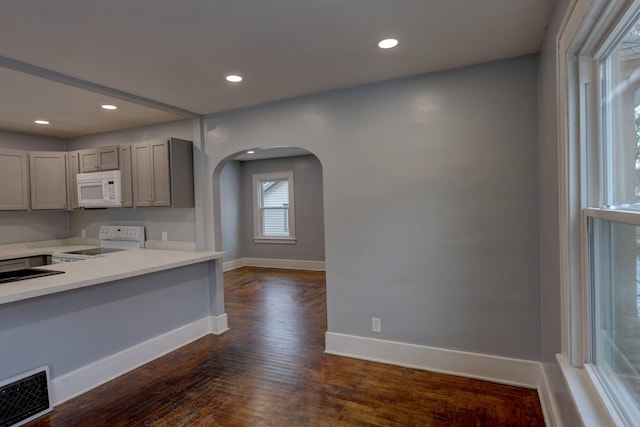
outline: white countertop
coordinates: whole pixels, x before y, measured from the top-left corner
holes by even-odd
[[[149,249],[132,249],[74,262],[49,265],[34,268],[40,269],[64,271],[64,274],[60,274],[6,283],[0,283],[0,304],[8,303],[108,282],[217,259],[224,256],[225,252],[209,251],[184,251]],[[95,247],[88,245],[65,245],[5,250],[0,250],[0,259],[7,259],[60,252],[64,252]]]
[[[60,244],[56,245],[39,246],[19,245],[8,245],[5,247],[0,246],[0,261],[4,260],[41,255],[50,255],[57,252],[68,252],[78,250],[94,248],[100,245],[98,244],[93,245],[87,244]]]

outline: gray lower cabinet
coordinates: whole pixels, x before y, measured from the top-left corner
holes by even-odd
[[[29,258],[21,258],[19,259],[15,259],[0,261],[0,272],[11,271],[18,270],[30,267],[30,262]]]
[[[29,209],[29,165],[27,153],[22,151],[2,149],[0,152],[0,210],[25,210]]]
[[[4,260],[0,261],[0,272],[11,271],[18,270],[26,268],[42,266],[51,264],[51,255],[37,255],[35,256],[27,257]]]
[[[167,140],[155,140],[136,143],[131,144],[132,166],[133,202],[135,207],[169,206],[174,207],[194,207],[193,166],[193,151],[192,142],[175,138]]]
[[[31,209],[36,210],[55,210],[66,209],[67,205],[67,155],[63,152],[29,152],[30,169]]]
[[[118,146],[106,146],[93,149],[86,149],[78,151],[80,173],[84,173],[107,170],[114,170],[119,168],[119,153]]]

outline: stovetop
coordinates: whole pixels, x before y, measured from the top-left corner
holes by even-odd
[[[92,256],[110,253],[122,251],[127,249],[108,248],[102,247],[92,248],[88,249],[72,251],[65,253],[72,254],[81,255]]]

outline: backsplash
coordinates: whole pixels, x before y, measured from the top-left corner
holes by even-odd
[[[0,245],[49,240],[64,239],[68,237],[68,225],[67,212],[47,211],[33,211],[29,212],[21,211],[0,211]]]

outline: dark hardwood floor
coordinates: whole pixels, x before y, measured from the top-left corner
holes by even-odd
[[[241,268],[225,274],[226,309],[231,330],[223,335],[205,337],[55,408],[53,412],[29,424],[30,427],[55,426],[347,426],[540,426],[544,425],[537,391],[324,354],[324,335],[326,328],[325,273],[257,268]]]

